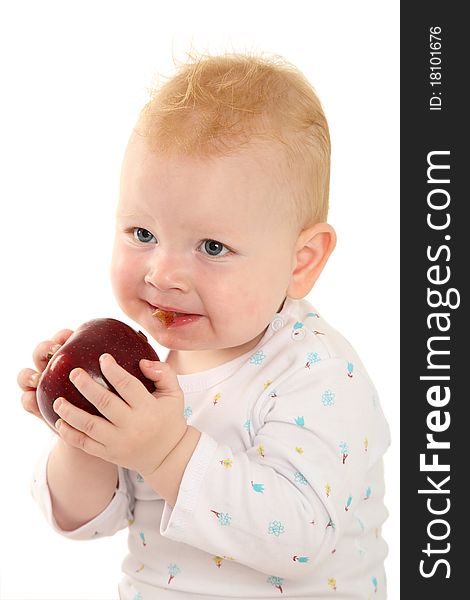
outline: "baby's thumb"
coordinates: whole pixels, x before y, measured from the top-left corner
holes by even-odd
[[[180,390],[180,388],[176,374],[172,368],[167,363],[142,359],[140,362],[140,367],[144,375],[155,383],[156,387],[160,393],[170,394]]]

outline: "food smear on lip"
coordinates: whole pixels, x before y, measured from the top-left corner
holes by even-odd
[[[166,311],[158,308],[151,314],[156,317],[167,327],[171,326],[174,322],[177,315],[177,313],[173,311]]]

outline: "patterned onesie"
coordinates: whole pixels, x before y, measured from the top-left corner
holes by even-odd
[[[287,299],[281,311],[274,316],[261,341],[252,351],[214,369],[177,377],[185,395],[185,418],[203,433],[184,474],[176,503],[172,509],[145,482],[139,473],[119,468],[119,484],[115,496],[103,513],[73,532],[62,532],[53,519],[46,479],[46,459],[39,461],[32,492],[52,526],[61,534],[76,540],[111,535],[121,528],[129,527],[129,553],[123,563],[124,577],[119,586],[121,600],[214,600],[263,598],[377,600],[387,598],[383,563],[388,548],[381,535],[381,526],[388,514],[383,502],[384,488],[382,457],[389,444],[389,430],[374,387],[358,357],[348,342],[324,321],[307,301]]]

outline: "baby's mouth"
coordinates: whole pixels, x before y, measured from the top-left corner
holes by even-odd
[[[159,319],[163,324],[167,327],[174,323],[175,320],[178,315],[182,315],[184,313],[178,313],[174,311],[168,311],[158,308],[156,308],[152,315]]]
[[[151,315],[156,318],[167,328],[185,323],[193,322],[199,315],[194,314],[185,312],[181,312],[171,309],[167,309],[148,303],[152,311]]]

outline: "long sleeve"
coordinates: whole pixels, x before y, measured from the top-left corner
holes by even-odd
[[[245,452],[233,452],[230,447],[207,436],[202,438],[187,468],[175,508],[165,507],[161,525],[161,534],[260,571],[292,579],[305,576],[334,551],[339,539],[349,530],[361,503],[373,504],[374,482],[369,477],[388,444],[388,430],[369,379],[349,361],[339,358],[318,359],[310,363],[302,361],[270,384],[254,405],[247,423],[252,444]]]
[[[127,527],[132,517],[132,498],[130,492],[125,469],[119,467],[118,472],[119,479],[115,494],[105,510],[87,523],[72,531],[65,531],[60,528],[54,519],[50,494],[47,482],[47,464],[50,448],[47,448],[40,457],[35,465],[31,487],[32,495],[49,524],[58,533],[67,538],[79,540],[84,540],[113,535],[118,531]]]

